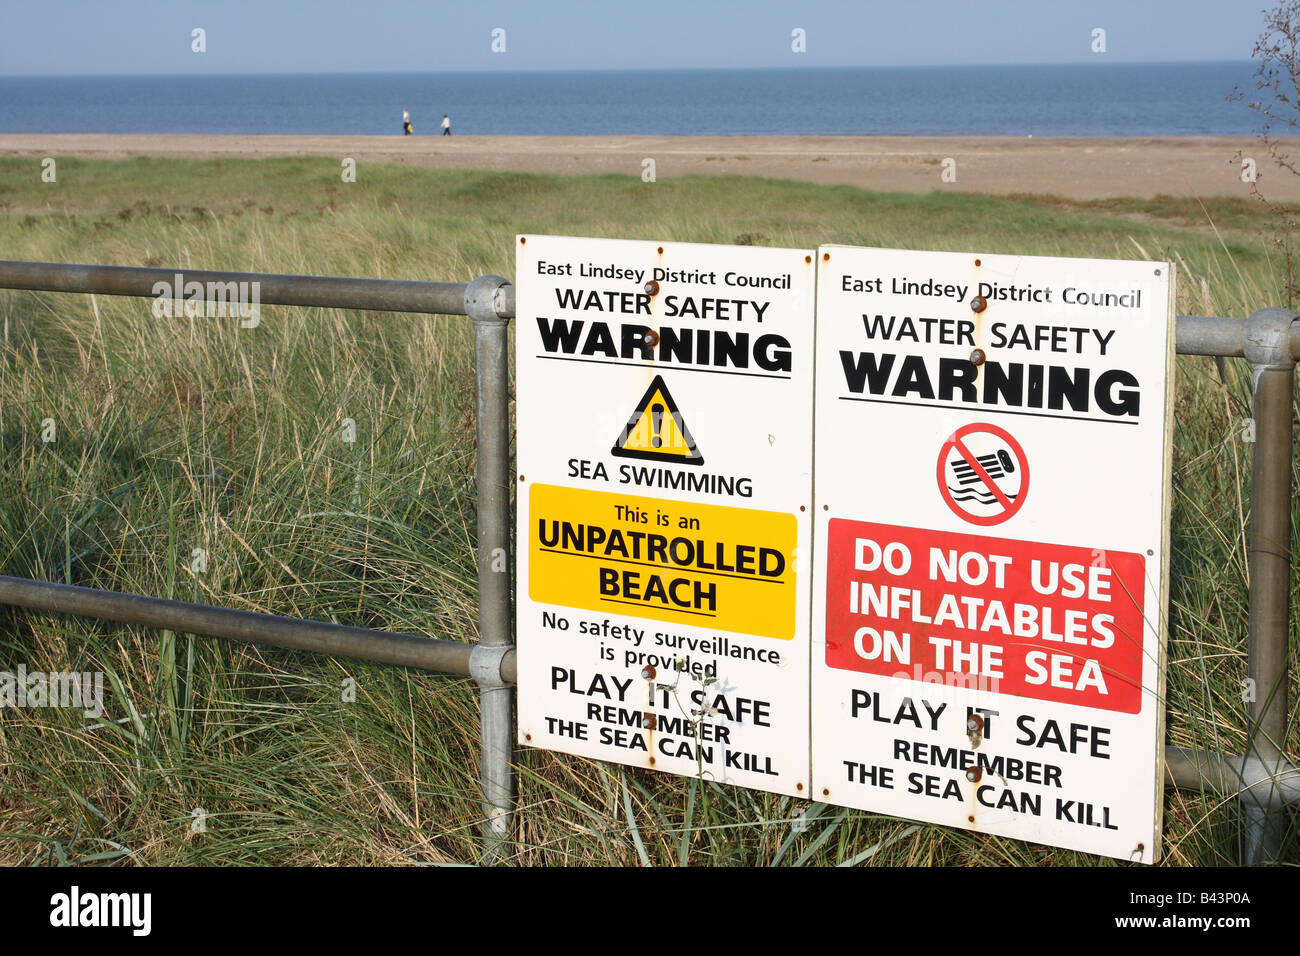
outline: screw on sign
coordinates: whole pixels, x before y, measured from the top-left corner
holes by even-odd
[[[937,480],[940,493],[951,510],[964,521],[983,526],[996,525],[1009,519],[1019,511],[1027,497],[1029,486],[1029,468],[1024,450],[1013,436],[998,426],[986,423],[972,423],[956,430],[942,445],[937,461]]]

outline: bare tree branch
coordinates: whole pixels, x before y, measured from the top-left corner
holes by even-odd
[[[1265,29],[1253,47],[1252,58],[1258,61],[1254,84],[1257,97],[1249,99],[1241,89],[1234,89],[1228,100],[1242,103],[1263,117],[1258,134],[1272,162],[1280,169],[1300,176],[1300,172],[1273,131],[1275,123],[1289,131],[1300,130],[1300,0],[1282,0],[1272,11],[1265,11]],[[1300,286],[1295,269],[1295,239],[1298,225],[1296,208],[1292,205],[1268,200],[1256,180],[1251,180],[1251,195],[1268,210],[1275,225],[1273,241],[1281,253],[1283,270],[1282,283],[1289,309],[1300,295]],[[1234,161],[1239,162],[1244,158],[1239,151]]]

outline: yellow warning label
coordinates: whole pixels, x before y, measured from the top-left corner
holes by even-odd
[[[793,514],[647,498],[538,484],[531,488],[529,498],[529,596],[539,602],[790,640],[796,629],[796,577],[793,558],[797,543],[797,521]]]
[[[703,465],[703,460],[687,427],[662,377],[657,374],[635,409],[611,450],[614,456],[670,461],[680,464]]]

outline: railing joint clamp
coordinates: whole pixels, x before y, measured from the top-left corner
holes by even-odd
[[[510,320],[501,314],[507,311],[504,292],[511,284],[508,279],[495,275],[485,275],[475,279],[467,285],[464,295],[465,314],[476,323],[505,324]]]
[[[1262,368],[1291,368],[1300,356],[1292,355],[1290,342],[1292,327],[1299,317],[1293,310],[1277,307],[1259,310],[1247,318],[1243,328],[1243,354],[1257,371]]]
[[[501,668],[505,656],[515,648],[513,644],[490,645],[476,644],[471,652],[469,664],[471,676],[483,690],[508,687],[513,685],[502,677]]]

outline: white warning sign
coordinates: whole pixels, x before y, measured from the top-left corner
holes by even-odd
[[[816,411],[816,509],[812,668],[814,796],[830,803],[1144,862],[1159,857],[1163,758],[1163,631],[1167,595],[1173,275],[1168,263],[1080,260],[828,247],[819,252]]]
[[[517,237],[517,629],[519,740],[526,745],[803,797],[809,789],[809,672],[814,265],[812,251],[537,236]]]

